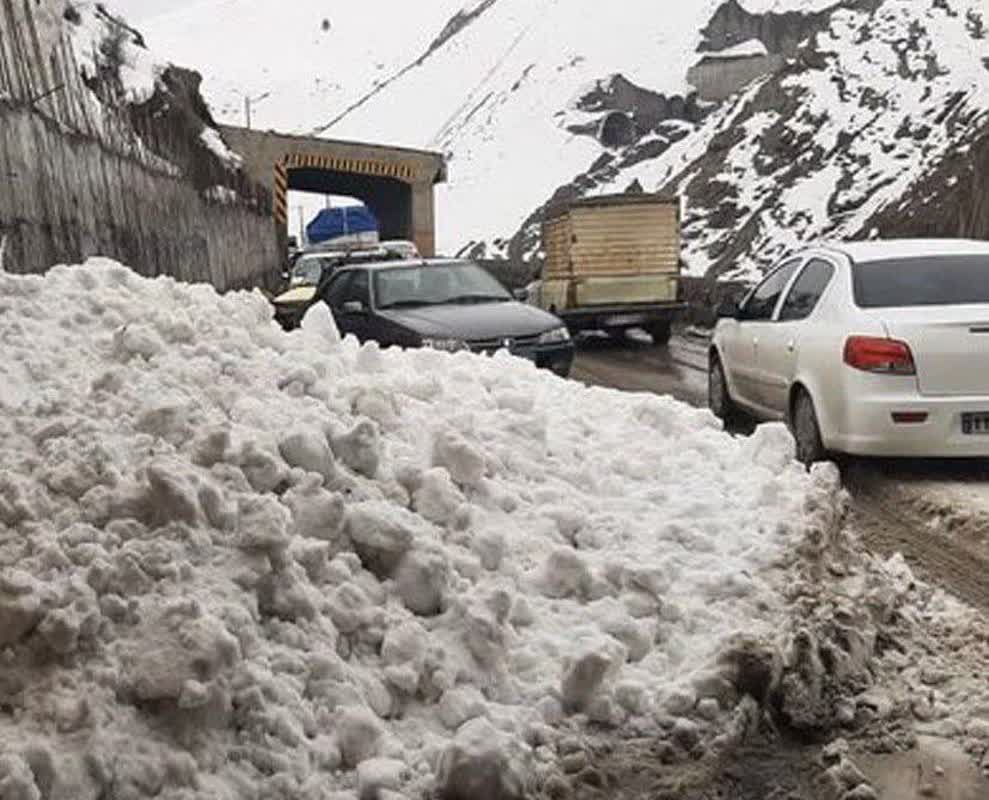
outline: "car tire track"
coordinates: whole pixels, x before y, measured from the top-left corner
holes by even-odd
[[[924,519],[912,513],[909,507],[895,501],[884,488],[885,479],[877,480],[863,473],[862,468],[845,469],[845,484],[852,496],[850,525],[870,550],[889,556],[899,551],[919,576],[953,594],[965,602],[989,613],[989,559],[954,539],[930,530]]]

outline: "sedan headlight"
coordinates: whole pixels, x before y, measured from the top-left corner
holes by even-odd
[[[538,343],[542,345],[568,342],[572,339],[569,330],[565,327],[561,327],[543,333],[539,338]]]
[[[446,352],[457,352],[466,348],[466,344],[463,340],[452,338],[422,338],[422,346],[429,348]]]

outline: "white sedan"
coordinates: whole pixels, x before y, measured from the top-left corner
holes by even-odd
[[[799,459],[807,464],[825,458],[828,452],[884,456],[943,457],[989,457],[989,243],[958,240],[903,240],[831,245],[808,249],[784,260],[737,305],[722,306],[709,353],[709,400],[712,411],[726,421],[741,411],[762,420],[786,420],[795,436]]]

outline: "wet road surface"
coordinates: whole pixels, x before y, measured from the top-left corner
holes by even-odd
[[[582,337],[578,342],[578,351],[571,377],[587,384],[631,391],[670,395],[692,405],[703,407],[707,403],[706,342],[686,337],[675,337],[667,347],[656,347],[647,336],[633,334],[624,340],[616,340],[604,335]]]

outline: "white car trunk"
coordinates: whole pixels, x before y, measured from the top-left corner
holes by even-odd
[[[989,395],[989,304],[944,306],[918,306],[907,308],[885,308],[878,312],[891,338],[906,342],[910,347],[916,363],[918,384],[921,394],[931,396]]]

